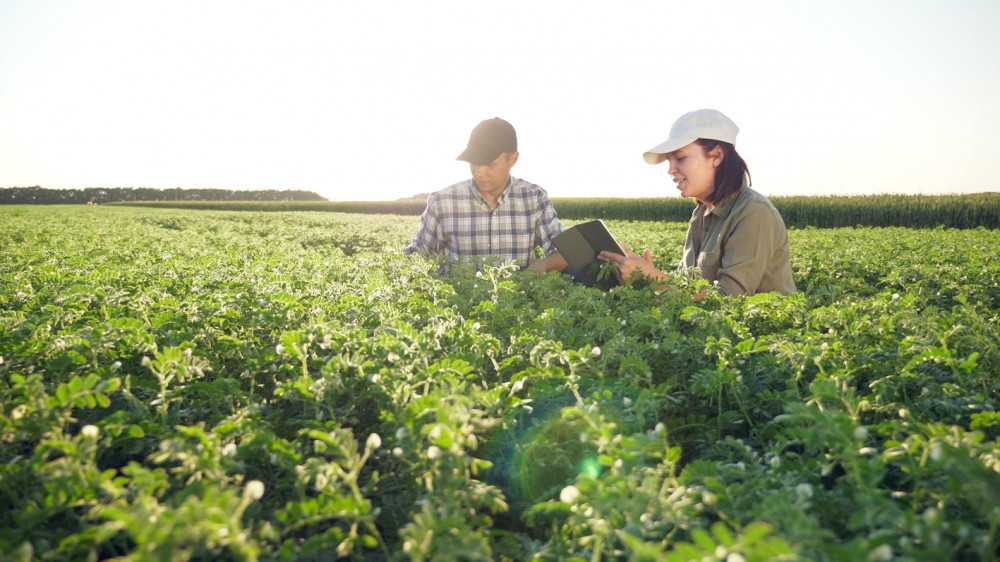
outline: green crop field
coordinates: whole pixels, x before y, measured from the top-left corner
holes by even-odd
[[[967,194],[927,196],[921,195],[805,196],[777,196],[769,198],[779,211],[787,227],[802,228],[810,226],[828,228],[865,226],[876,227],[901,226],[911,228],[934,228],[939,226],[953,228],[1000,228],[1000,191]],[[186,200],[154,201],[121,201],[113,204],[162,208],[185,208],[193,210],[296,211],[319,211],[374,214],[420,215],[426,207],[426,197],[392,201],[208,201]],[[688,221],[694,204],[690,200],[678,197],[658,197],[654,198],[553,198],[553,204],[561,218],[576,220],[596,218],[612,220]]]
[[[796,295],[689,299],[704,283],[679,278],[677,290],[661,294],[639,284],[605,292],[576,285],[562,275],[535,276],[504,263],[440,272],[433,261],[400,256],[416,229],[418,216],[77,206],[3,206],[0,220],[0,560],[639,560],[995,560],[1000,552],[1000,231],[982,228],[791,228]],[[606,220],[613,233],[633,249],[651,248],[662,270],[680,258],[686,223]]]

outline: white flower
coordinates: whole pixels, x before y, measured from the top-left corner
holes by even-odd
[[[798,497],[803,500],[813,497],[813,489],[811,485],[807,483],[801,483],[797,485],[795,490]]]
[[[931,449],[930,453],[930,457],[933,461],[937,462],[942,460],[944,455],[942,447],[940,443],[934,445]]]
[[[244,497],[252,500],[258,500],[263,496],[265,489],[264,484],[258,480],[250,480],[247,484],[244,494]]]
[[[560,493],[560,501],[567,503],[573,503],[578,496],[580,496],[579,490],[575,486],[571,485],[563,488]]]
[[[882,544],[871,551],[868,557],[870,560],[881,561],[888,561],[893,559],[893,552],[891,547],[887,544]]]
[[[654,429],[656,435],[660,437],[666,437],[666,425],[662,422],[658,422]]]
[[[393,456],[398,457],[402,457],[403,453],[404,452],[402,448],[397,446],[397,447],[393,448],[392,452]]]
[[[436,459],[440,456],[441,452],[440,448],[434,445],[427,448],[427,457],[430,459]]]
[[[222,456],[230,456],[234,455],[237,451],[237,447],[235,443],[229,443],[223,447],[222,452]]]
[[[520,379],[514,383],[511,388],[510,394],[515,395],[523,389],[524,383],[524,379]]]
[[[401,440],[405,438],[408,432],[408,428],[406,426],[402,426],[396,429],[395,436],[397,440]]]
[[[593,357],[599,357],[601,354],[601,348],[597,346],[596,346],[591,349],[590,354]]]
[[[371,433],[368,437],[366,443],[366,449],[377,449],[381,447],[382,443],[381,437],[376,433]]]
[[[859,426],[855,428],[853,433],[854,439],[859,440],[863,440],[867,438],[868,432],[867,428],[864,426]]]
[[[275,349],[277,354],[279,355],[283,354],[284,349],[284,345],[280,344],[278,344]]]
[[[81,428],[81,434],[87,437],[92,438],[96,438],[99,433],[99,428],[93,425],[88,424]]]

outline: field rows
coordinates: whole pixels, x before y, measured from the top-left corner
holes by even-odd
[[[535,277],[505,263],[438,273],[436,262],[399,255],[417,227],[417,216],[81,207],[0,207],[0,522],[0,560],[164,559],[319,560],[332,558],[388,560],[993,560],[998,554],[1000,475],[1000,230],[884,228],[791,229],[796,295],[690,301],[701,282],[687,280],[669,295],[634,286],[604,292],[575,285],[562,275]],[[607,220],[612,231],[632,249],[651,248],[662,270],[679,258],[686,224]]]

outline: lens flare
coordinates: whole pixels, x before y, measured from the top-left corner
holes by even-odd
[[[564,408],[575,405],[575,397],[571,396],[545,397],[535,402],[536,410],[530,418],[521,420],[521,425],[500,435],[494,435],[487,443],[486,458],[494,463],[489,479],[505,490],[511,500],[517,503],[533,504],[557,498],[560,491],[577,480],[582,475],[599,479],[605,468],[598,462],[597,434],[591,424],[595,418],[563,416]],[[598,412],[603,423],[615,425],[615,433],[636,423],[634,417],[626,408],[611,406],[613,402],[624,405],[628,402],[620,398],[601,401]]]

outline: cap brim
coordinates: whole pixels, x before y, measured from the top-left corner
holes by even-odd
[[[645,152],[643,156],[646,162],[653,165],[662,163],[667,159],[666,155],[696,141],[698,138],[672,138],[664,142]]]
[[[457,160],[469,162],[471,164],[480,166],[490,164],[496,160],[502,153],[500,150],[487,152],[468,147],[455,159]]]

